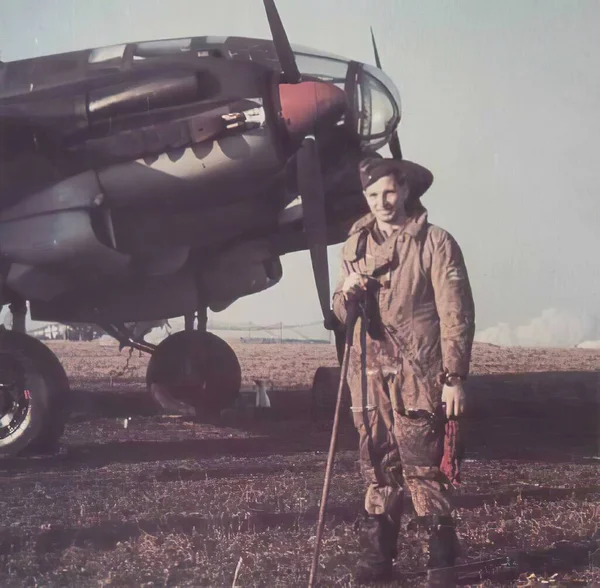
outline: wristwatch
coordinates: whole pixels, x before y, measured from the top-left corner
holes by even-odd
[[[454,373],[447,373],[445,374],[444,375],[444,384],[449,386],[452,387],[457,385],[458,383],[463,381],[464,379],[461,375]]]

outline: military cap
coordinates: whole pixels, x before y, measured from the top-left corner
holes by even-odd
[[[416,163],[405,160],[400,160],[387,158],[369,157],[361,161],[359,165],[359,171],[361,183],[364,191],[370,185],[387,175],[394,175],[398,181],[406,181],[410,187],[410,199],[418,199],[429,189],[433,182],[433,174],[426,168]]]

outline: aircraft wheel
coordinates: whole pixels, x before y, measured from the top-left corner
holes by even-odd
[[[147,385],[153,399],[166,411],[178,414],[214,415],[233,405],[239,393],[241,385],[241,369],[235,353],[227,343],[212,333],[200,331],[181,331],[168,337],[157,346],[150,359],[147,372]]]
[[[70,393],[68,378],[57,357],[44,344],[30,336],[12,331],[2,331],[0,335],[0,456],[7,457],[26,454],[45,453],[55,451],[63,431],[68,414]]]
[[[339,381],[341,374],[341,369],[334,367],[319,367],[316,371],[313,379],[311,405],[311,412],[313,420],[333,420],[337,399]],[[351,403],[350,398],[350,393],[347,384],[344,384],[340,417],[342,421],[349,420]]]

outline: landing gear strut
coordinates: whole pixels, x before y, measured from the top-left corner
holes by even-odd
[[[20,333],[26,333],[26,323],[27,305],[25,300],[19,298],[11,303],[9,307],[12,317],[12,331]]]
[[[147,376],[147,385],[151,395],[164,410],[181,414],[192,414],[209,417],[218,415],[220,411],[231,406],[237,398],[241,385],[241,369],[234,351],[227,343],[215,335],[206,331],[207,319],[206,309],[202,309],[198,314],[198,330],[193,330],[194,315],[185,316],[185,330],[171,335],[161,342],[154,351],[148,365]]]

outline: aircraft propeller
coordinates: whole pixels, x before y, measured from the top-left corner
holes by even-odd
[[[307,136],[297,154],[297,167],[298,189],[303,198],[303,210],[305,230],[310,251],[312,265],[320,304],[324,319],[327,326],[331,317],[329,276],[327,245],[327,227],[325,213],[325,200],[321,169],[315,136]]]
[[[276,7],[274,0],[264,0],[264,4],[272,36],[278,58],[281,65],[285,83],[297,83],[301,82],[301,75],[298,69],[293,51]]]
[[[389,147],[393,157],[395,159],[401,160],[403,157],[400,143],[398,133],[397,126],[394,130],[390,139]],[[378,50],[373,30],[371,26],[371,35],[375,59],[376,66],[380,69],[382,69]]]
[[[325,203],[325,194],[317,143],[316,132],[313,125],[313,134],[306,134],[296,155],[297,173],[297,186],[302,199],[304,222],[304,228],[311,257],[313,272],[320,304],[326,328],[332,328],[332,316],[330,300],[329,270],[327,248],[327,229]],[[290,84],[302,84],[302,78],[297,66],[294,54],[276,7],[274,0],[264,0],[264,4],[278,58],[282,68],[283,82]],[[312,86],[313,92],[317,89]]]
[[[304,226],[320,303],[326,327],[333,328],[334,324],[330,304],[330,292],[327,247],[327,234],[326,213],[323,180],[319,158],[317,132],[314,125],[305,125],[308,121],[306,117],[300,115],[302,134],[302,142],[296,156],[298,190],[302,197],[304,217]],[[275,4],[275,0],[263,0],[275,48],[282,71],[282,85],[289,84],[289,91],[280,86],[280,96],[287,97],[292,88],[296,87],[290,104],[299,105],[306,116],[310,112],[308,92],[313,92],[316,112],[324,105],[331,107],[333,113],[339,99],[331,89],[327,90],[323,87],[318,88],[315,82],[303,82],[293,51]],[[392,155],[395,159],[403,159],[397,128],[393,131],[389,144]],[[372,27],[371,33],[376,65],[381,70],[381,61]],[[288,122],[289,130],[293,132],[293,123]],[[317,122],[318,115],[312,122]],[[305,84],[307,89],[301,89]]]

